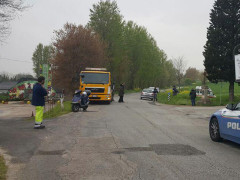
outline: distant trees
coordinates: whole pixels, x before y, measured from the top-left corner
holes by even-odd
[[[12,81],[12,78],[8,75],[10,74],[5,73],[1,73],[0,76],[0,82],[5,82]]]
[[[36,48],[34,52],[32,57],[33,65],[33,69],[36,76],[37,77],[41,76],[40,75],[40,66],[43,64],[49,64],[49,62],[52,56],[52,47],[50,46],[43,46],[43,44],[39,43]]]
[[[30,79],[35,78],[30,74],[23,73],[19,73],[15,75],[11,78],[13,82],[14,81],[17,81],[23,78],[32,78]]]
[[[85,70],[86,67],[105,67],[108,61],[105,55],[105,50],[106,46],[101,40],[98,34],[95,33],[91,30],[80,25],[78,26],[66,23],[63,28],[55,32],[55,38],[53,44],[54,52],[53,57],[51,62],[55,67],[53,75],[54,83],[57,87],[62,88],[66,90],[68,94],[79,88],[79,81],[75,81],[79,75],[81,70]]]
[[[189,79],[193,82],[196,82],[196,80],[200,80],[200,71],[195,68],[191,67],[189,67],[186,71],[185,75],[185,79]]]
[[[23,5],[23,0],[0,0],[0,41],[4,41],[3,40],[9,33],[10,32],[9,27],[9,21],[13,20],[15,17],[17,12],[23,11],[23,10],[27,7]]]
[[[152,36],[147,32],[146,28],[139,26],[131,21],[125,22],[118,8],[116,1],[101,1],[98,3],[93,5],[93,7],[90,11],[90,20],[88,24],[88,27],[93,29],[95,33],[98,33],[107,46],[107,55],[109,59],[108,68],[112,73],[112,77],[117,84],[124,82],[129,89],[141,87],[142,88],[150,86],[154,86],[165,87],[173,84],[173,77],[175,77],[175,69],[172,64],[172,62],[167,60],[167,56],[163,50],[159,49],[156,42]]]
[[[205,45],[203,54],[205,58],[204,63],[205,68],[207,73],[207,78],[212,82],[216,83],[220,80],[223,81],[227,81],[230,83],[229,88],[229,100],[232,101],[234,100],[234,91],[235,71],[233,57],[233,50],[236,45],[240,44],[240,0],[216,0],[214,4],[213,8],[210,14],[210,25],[207,32],[207,41]]]
[[[34,77],[30,74],[23,73],[19,73],[15,75],[10,75],[6,73],[1,73],[0,76],[0,82],[3,82],[16,81],[20,80],[22,78],[32,78]]]

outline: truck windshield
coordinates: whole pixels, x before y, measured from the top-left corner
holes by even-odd
[[[109,82],[109,74],[107,73],[81,73],[85,76],[83,77],[82,78],[82,83],[85,84],[108,84]]]

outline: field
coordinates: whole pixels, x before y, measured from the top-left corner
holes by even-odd
[[[183,87],[180,92],[177,96],[172,96],[172,90],[170,89],[158,94],[158,101],[161,103],[167,104],[184,105],[191,105],[190,96],[189,98],[189,93],[192,88],[196,88],[196,86],[200,86],[201,85],[200,83],[196,83],[191,86]],[[211,88],[213,92],[216,96],[216,98],[212,98],[210,99],[211,103],[208,105],[215,106],[225,105],[229,103],[229,90],[228,92],[229,87],[229,83],[223,82],[221,83],[216,84],[212,83],[207,83],[207,85]],[[235,99],[234,102],[239,102],[240,100],[240,87],[236,82],[234,88],[235,95]],[[168,100],[168,93],[171,93],[169,102]],[[202,98],[198,97],[197,97],[196,102],[197,105],[197,102]]]

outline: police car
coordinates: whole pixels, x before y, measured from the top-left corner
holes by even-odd
[[[220,110],[214,113],[211,118],[209,124],[209,131],[211,139],[216,142],[223,140],[221,139],[226,139],[237,143],[240,144],[240,103],[236,104],[228,104],[226,107],[226,108]]]

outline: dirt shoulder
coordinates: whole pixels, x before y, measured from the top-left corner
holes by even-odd
[[[35,111],[35,107],[29,104],[21,104],[21,102],[11,102],[8,104],[0,104],[0,119],[5,119],[20,118],[24,118],[31,117],[33,111],[34,113]]]

